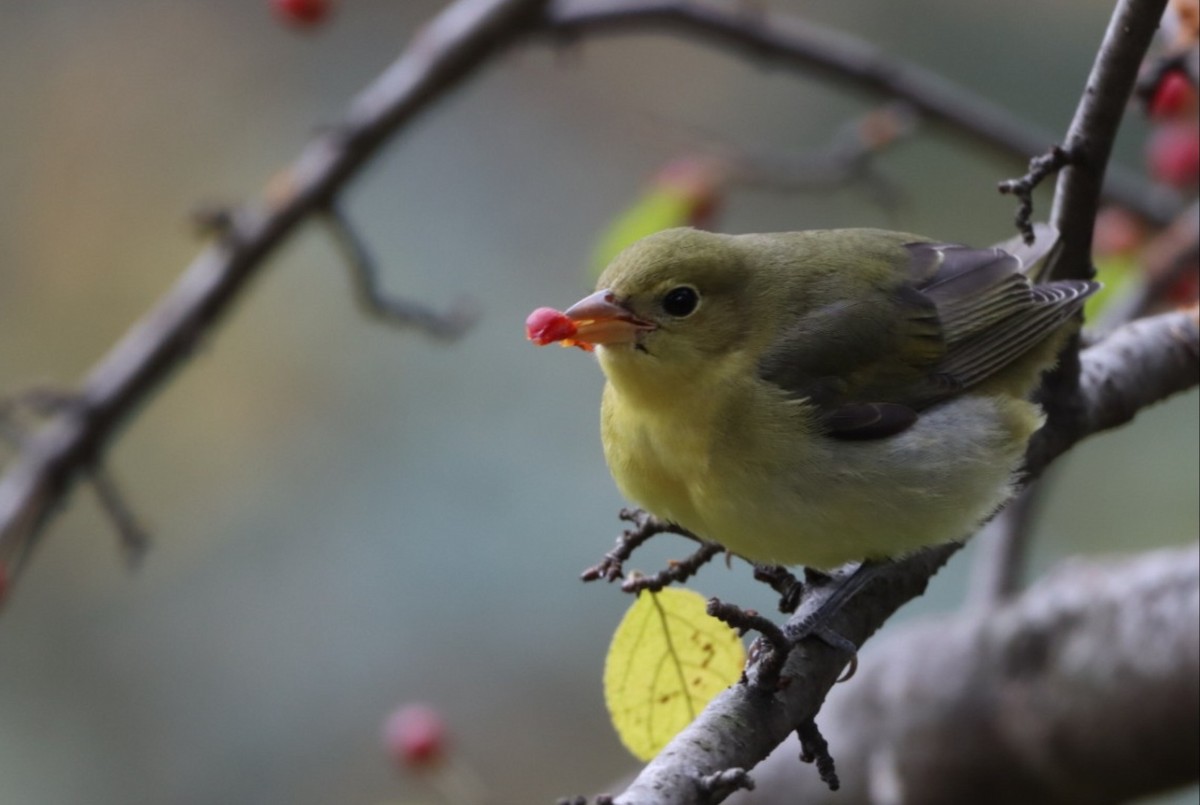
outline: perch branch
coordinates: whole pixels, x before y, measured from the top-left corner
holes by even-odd
[[[1197,780],[1200,751],[1200,547],[1195,544],[1114,560],[1072,560],[998,608],[923,619],[889,633],[861,657],[861,672],[854,685],[835,688],[821,712],[822,724],[842,771],[843,790],[832,796],[810,771],[795,764],[795,742],[789,741],[755,770],[756,795],[731,797],[730,803],[804,802],[808,805],[896,801],[883,792],[903,790],[903,802],[1049,805],[1062,802],[1115,803],[1131,801]]]

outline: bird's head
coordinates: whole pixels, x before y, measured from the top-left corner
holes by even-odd
[[[751,329],[747,301],[751,288],[749,272],[733,238],[692,229],[670,229],[641,240],[619,254],[598,279],[598,290],[564,311],[574,330],[570,340],[582,346],[596,346],[603,368],[616,385],[676,384],[683,378],[694,378],[720,364],[720,357],[736,350]]]

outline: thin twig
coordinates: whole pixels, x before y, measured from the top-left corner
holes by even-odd
[[[142,525],[109,472],[98,466],[89,469],[88,478],[106,515],[116,528],[120,545],[129,566],[136,567],[140,565],[150,547],[151,541],[149,533]]]
[[[722,158],[729,166],[728,183],[732,186],[743,186],[758,190],[792,193],[835,189],[858,183],[868,190],[877,204],[889,212],[895,208],[903,192],[874,167],[877,159],[885,150],[911,135],[917,128],[918,115],[910,104],[893,100],[841,126],[827,145],[798,155],[732,152]]]
[[[1033,191],[1047,178],[1070,163],[1070,155],[1059,146],[1053,146],[1049,151],[1030,159],[1028,172],[1018,179],[1004,180],[997,185],[1001,193],[1015,195],[1019,201],[1018,211],[1015,216],[1015,224],[1025,244],[1032,245],[1035,241],[1035,236],[1033,220]]]
[[[702,541],[700,547],[685,559],[670,562],[668,567],[650,576],[636,576],[625,581],[621,586],[624,592],[635,593],[645,590],[656,592],[673,583],[682,583],[693,576],[716,556],[725,552],[725,548],[716,542]]]
[[[743,636],[750,631],[756,631],[760,633],[770,651],[765,655],[757,655],[755,664],[759,672],[755,680],[755,684],[771,692],[778,687],[780,673],[793,645],[780,627],[770,619],[764,617],[754,610],[742,608],[734,604],[723,602],[714,597],[708,600],[706,610],[709,615],[723,622],[738,632],[739,636]]]
[[[799,725],[795,731],[801,746],[800,761],[807,763],[815,763],[817,767],[819,778],[826,784],[830,791],[838,791],[841,785],[837,774],[834,760],[829,750],[828,743],[820,731],[815,719],[810,719]]]
[[[97,462],[80,469],[96,494],[98,502],[115,529],[129,567],[138,567],[148,551],[151,541],[149,533],[142,525],[111,475],[104,466]],[[27,410],[41,418],[68,413],[78,404],[78,396],[72,392],[47,386],[34,386],[9,399],[0,400],[0,439],[19,450],[24,449],[29,437],[30,427],[18,419],[22,410]]]
[[[651,538],[660,533],[674,533],[697,541],[701,541],[688,531],[667,521],[660,520],[642,509],[621,509],[619,516],[621,520],[632,523],[632,528],[624,530],[618,537],[614,548],[604,555],[600,563],[586,569],[581,575],[581,580],[588,582],[602,579],[610,583],[624,576],[624,563],[632,556],[633,552]]]
[[[0,561],[9,569],[11,584],[22,571],[43,525],[83,470],[95,464],[117,431],[185,361],[198,342],[209,334],[272,252],[310,216],[321,213],[397,132],[500,52],[534,28],[547,0],[459,0],[434,19],[391,67],[354,99],[344,118],[313,141],[286,172],[273,183],[264,208],[232,210],[223,234],[197,257],[162,301],[126,333],[85,379],[75,407],[52,420],[28,440],[19,457],[0,480]]]
[[[419,329],[434,337],[452,340],[462,336],[479,318],[476,306],[463,300],[444,313],[437,312],[425,304],[416,301],[388,295],[381,289],[377,264],[365,242],[338,204],[332,203],[326,208],[324,217],[334,241],[342,251],[350,273],[361,309],[368,314],[394,325]]]

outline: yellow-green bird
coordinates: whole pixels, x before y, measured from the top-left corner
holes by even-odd
[[[1029,396],[1054,358],[1084,301],[1099,285],[1083,280],[1033,284],[1026,271],[1041,253],[1014,247],[977,249],[890,231],[857,229],[731,236],[674,228],[643,239],[622,252],[599,277],[598,290],[561,314],[538,310],[529,321],[531,339],[594,347],[607,379],[600,417],[605,457],[621,493],[653,513],[754,562],[829,568],[851,561],[900,556],[922,546],[966,538],[1007,497],[1029,438],[1044,418]]]

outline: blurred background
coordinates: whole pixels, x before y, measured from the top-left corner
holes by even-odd
[[[130,572],[91,490],[81,486],[49,526],[29,571],[0,615],[0,804],[59,803],[408,803],[437,801],[423,779],[397,770],[378,737],[388,713],[405,702],[428,701],[448,722],[453,757],[501,803],[550,802],[557,796],[605,790],[635,766],[607,725],[599,680],[607,641],[628,602],[616,589],[579,583],[578,574],[611,547],[622,503],[604,468],[596,427],[601,372],[578,350],[534,349],[523,339],[522,320],[537,305],[567,306],[589,286],[588,261],[597,238],[668,159],[702,147],[798,154],[820,146],[873,102],[681,40],[639,34],[557,49],[541,42],[511,53],[411,127],[349,190],[344,205],[381,262],[388,291],[441,307],[464,295],[483,307],[483,321],[453,346],[372,322],[356,310],[346,273],[322,228],[312,225],[287,245],[222,326],[116,441],[107,464],[155,540],[142,568]],[[442,2],[344,0],[328,23],[305,33],[280,24],[263,0],[7,0],[0,16],[0,396],[40,382],[70,387],[167,289],[202,245],[188,218],[200,203],[250,199],[393,58]],[[1057,133],[1066,128],[1110,6],[1082,0],[996,2],[773,0],[769,6],[847,30],[940,72]],[[1197,396],[1192,394],[1143,414],[1132,427],[1085,443],[1057,466],[1036,535],[1035,572],[1068,555],[1138,550],[1197,538]],[[726,198],[716,227],[732,232],[861,225],[887,226],[980,245],[1009,237],[1013,201],[994,192],[995,182],[1024,170],[924,130],[886,153],[878,166],[905,194],[896,210],[882,210],[861,187],[806,195],[740,189]],[[973,551],[967,550],[896,621],[960,606]],[[742,565],[702,573],[694,588],[769,610],[771,602]],[[1117,158],[1138,168],[1146,126],[1131,114]],[[687,548],[681,541],[650,550],[635,564],[650,569]],[[1195,790],[1155,802],[1195,802]]]

